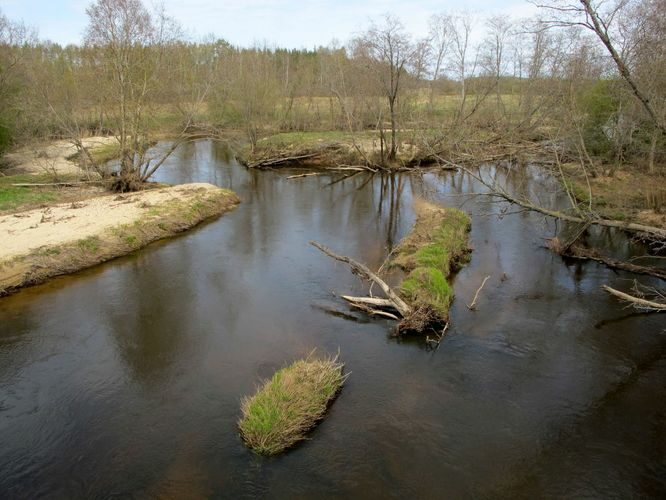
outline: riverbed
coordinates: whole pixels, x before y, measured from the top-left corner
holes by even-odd
[[[666,338],[664,316],[633,313],[600,289],[604,283],[625,290],[632,275],[616,273],[596,263],[566,262],[545,248],[545,238],[557,233],[554,221],[473,195],[479,189],[468,177],[452,172],[386,176],[361,174],[340,181],[340,173],[287,180],[291,171],[250,171],[237,164],[220,144],[202,141],[181,147],[158,172],[157,180],[170,183],[207,182],[236,191],[243,202],[235,211],[188,233],[101,266],[22,291],[0,301],[0,498],[75,498],[122,497],[419,498],[654,497],[666,495]],[[314,239],[377,269],[414,221],[413,200],[419,198],[464,209],[472,215],[472,260],[456,277],[450,330],[436,351],[420,339],[402,341],[392,336],[393,323],[351,311],[336,294],[363,294],[364,286],[346,269],[307,244]],[[338,353],[351,375],[328,415],[305,442],[280,457],[261,458],[246,449],[237,434],[240,400],[278,368],[313,351]],[[524,185],[543,200],[558,203],[540,169],[531,168],[525,176],[507,177],[510,186]],[[604,230],[595,236],[612,252],[627,255],[635,250],[625,238]],[[473,312],[466,307],[484,278],[490,275]]]

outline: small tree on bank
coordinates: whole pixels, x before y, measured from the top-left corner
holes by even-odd
[[[103,96],[103,112],[105,120],[119,142],[120,170],[112,188],[119,191],[135,190],[152,175],[187,137],[186,133],[192,123],[195,107],[187,110],[182,130],[169,148],[155,156],[149,155],[148,148],[152,142],[149,134],[148,119],[155,115],[162,96],[178,101],[179,96],[170,91],[177,87],[177,82],[172,81],[172,70],[178,66],[172,59],[176,51],[166,49],[178,42],[180,31],[179,26],[162,11],[150,12],[140,0],[97,0],[86,10],[89,20],[85,35],[85,44],[93,53],[92,65],[97,70],[99,86],[98,90]],[[205,93],[200,92],[195,98],[203,100]]]
[[[386,98],[388,104],[391,132],[391,139],[387,157],[387,161],[395,161],[398,147],[396,135],[399,124],[398,112],[399,108],[398,102],[406,75],[407,69],[414,57],[415,49],[401,22],[388,14],[381,25],[372,25],[369,30],[354,40],[354,45],[356,56],[366,59],[370,68],[376,77],[380,87],[382,95]]]

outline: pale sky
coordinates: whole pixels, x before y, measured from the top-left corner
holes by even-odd
[[[289,48],[313,48],[320,45],[328,45],[334,38],[343,43],[368,26],[369,22],[389,12],[400,18],[407,30],[416,36],[422,36],[426,33],[428,20],[432,14],[463,9],[485,15],[503,14],[515,18],[529,17],[536,9],[525,0],[417,0],[409,1],[381,0],[339,1],[310,0],[163,0],[167,13],[178,20],[188,34],[195,39],[211,34],[218,38],[223,38],[234,45],[249,46],[256,43]],[[85,10],[91,0],[0,0],[0,11],[12,21],[22,20],[28,25],[37,29],[40,39],[47,39],[61,44],[80,43],[87,21]],[[151,5],[151,0],[144,0],[144,5]]]

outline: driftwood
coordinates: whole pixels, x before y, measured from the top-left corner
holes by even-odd
[[[357,275],[362,278],[376,283],[385,294],[392,304],[395,309],[399,312],[401,316],[406,317],[410,315],[412,311],[411,307],[405,302],[401,298],[393,289],[366,266],[346,256],[342,256],[335,253],[325,246],[311,240],[310,244],[335,260],[346,263],[351,267],[352,273]]]
[[[653,311],[666,311],[666,304],[652,301],[630,295],[612,288],[603,284],[602,288],[609,293],[622,300],[628,302],[638,309]]]
[[[595,251],[576,245],[572,245],[566,253],[562,254],[567,257],[585,260],[593,260],[601,263],[611,268],[622,270],[638,274],[647,275],[666,280],[666,269],[647,266],[643,266],[602,256]]]
[[[384,308],[390,308],[395,309],[395,305],[391,300],[373,297],[359,297],[343,295],[340,297],[351,303],[357,303],[364,304],[370,306]]]
[[[323,151],[317,151],[317,152],[287,157],[281,156],[263,159],[248,165],[247,164],[248,168],[264,168],[273,167],[303,160],[313,158],[320,155]]]
[[[475,293],[472,303],[467,305],[467,307],[471,310],[475,310],[476,306],[476,302],[478,298],[478,296],[480,292],[483,288],[487,281],[492,276],[488,275],[484,279],[482,283]]]
[[[289,176],[286,178],[287,180],[301,178],[312,176],[322,175],[318,172],[311,172],[313,173],[309,173],[294,175]]]
[[[350,305],[355,308],[359,309],[365,312],[370,315],[383,317],[394,320],[400,320],[400,318],[394,314],[383,310],[378,309],[374,309],[368,306],[361,303],[351,302],[350,301]]]

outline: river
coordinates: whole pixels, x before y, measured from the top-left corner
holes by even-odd
[[[478,186],[460,174],[445,172],[390,177],[358,175],[336,183],[340,173],[287,180],[288,171],[248,171],[229,158],[222,146],[201,140],[180,148],[159,171],[158,180],[177,183],[202,180],[235,190],[244,202],[234,211],[181,236],[75,275],[59,278],[0,300],[0,498],[244,498],[420,498],[657,497],[666,495],[666,338],[664,316],[632,313],[599,288],[605,283],[625,290],[631,275],[613,272],[597,263],[570,263],[546,249],[544,238],[555,234],[555,223],[533,213],[501,214],[508,207],[472,194]],[[411,202],[418,197],[467,210],[472,214],[472,261],[456,277],[451,329],[436,351],[420,340],[394,339],[391,321],[371,319],[348,309],[333,293],[362,293],[365,287],[347,270],[307,244],[313,239],[377,268],[415,220]],[[245,449],[236,431],[240,401],[278,368],[314,350],[339,354],[351,376],[325,419],[304,443],[278,457],[262,458]],[[537,168],[528,169],[527,188],[547,201],[549,182]],[[633,250],[624,239],[602,231],[597,237],[622,254]],[[466,306],[487,274],[491,276],[472,312]],[[509,184],[523,182],[524,176],[508,177]]]

